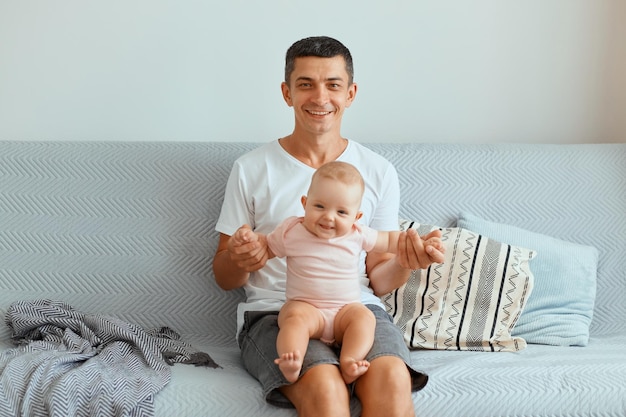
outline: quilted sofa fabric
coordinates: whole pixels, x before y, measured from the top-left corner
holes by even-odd
[[[12,301],[44,298],[60,300],[86,312],[108,314],[146,328],[168,326],[201,351],[207,352],[222,368],[216,369],[174,365],[170,383],[154,397],[155,416],[296,416],[295,411],[265,404],[258,383],[243,370],[234,336],[236,306],[242,296],[242,291],[222,292],[213,281],[211,259],[218,241],[214,226],[219,213],[225,182],[235,157],[259,144],[251,143],[16,142],[0,141],[0,312],[4,315]],[[518,353],[499,353],[415,350],[411,359],[430,376],[428,386],[413,395],[417,417],[476,416],[626,416],[626,221],[626,145],[490,145],[367,144],[397,165],[403,195],[400,217],[452,228],[461,212],[470,212],[491,220],[598,249],[597,290],[588,346],[570,347],[532,344]],[[0,325],[0,350],[13,347],[8,328]],[[359,404],[353,403],[353,415],[359,415]]]

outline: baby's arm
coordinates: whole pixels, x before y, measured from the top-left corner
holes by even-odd
[[[376,243],[374,247],[371,251],[376,252],[388,253],[392,253],[397,254],[398,250],[398,242],[400,237],[401,231],[378,231]]]
[[[371,251],[392,253],[397,254],[399,250],[399,240],[404,232],[396,231],[378,231],[378,235],[376,243],[374,247]],[[431,254],[438,251],[438,255],[445,253],[445,248],[439,236],[434,236],[422,241],[424,251],[431,257],[431,261],[436,262],[436,259],[432,259]]]

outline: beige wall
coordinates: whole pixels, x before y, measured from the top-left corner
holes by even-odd
[[[293,114],[283,103],[279,92],[285,49],[295,40],[310,35],[327,34],[341,39],[353,52],[359,89],[357,100],[344,119],[344,135],[363,142],[550,142],[555,143],[626,142],[626,3],[622,0],[489,0],[461,1],[394,0],[370,4],[359,0],[306,2],[282,0],[213,2],[196,0],[22,1],[0,0],[0,140],[124,140],[267,141],[290,132]]]

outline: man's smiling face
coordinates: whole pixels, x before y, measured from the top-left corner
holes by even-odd
[[[296,58],[295,65],[288,84],[283,82],[282,89],[284,98],[288,105],[294,107],[296,131],[304,131],[310,134],[319,136],[328,133],[340,134],[341,121],[344,109],[350,106],[356,94],[356,84],[350,84],[344,58],[340,56],[330,58],[310,57]]]

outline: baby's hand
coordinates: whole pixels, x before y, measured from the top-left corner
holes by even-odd
[[[424,249],[433,263],[443,263],[444,259],[443,255],[445,254],[446,249],[441,240],[440,237],[431,237],[423,242],[424,246]]]
[[[258,235],[254,233],[248,225],[243,225],[235,232],[231,238],[232,240],[232,246],[235,247],[241,246],[258,240]]]

